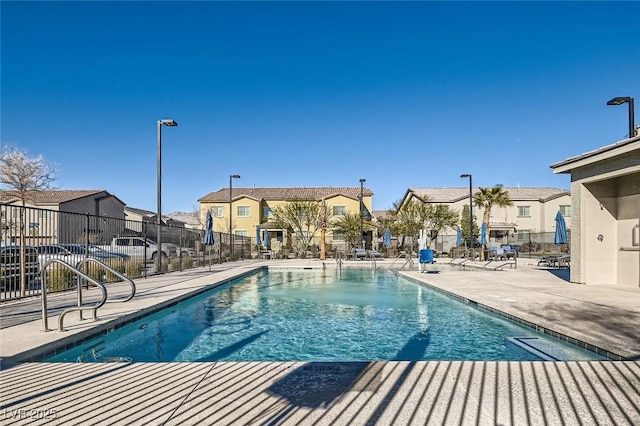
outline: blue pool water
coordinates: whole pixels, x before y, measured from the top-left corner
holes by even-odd
[[[387,271],[344,269],[341,274],[333,270],[277,270],[263,271],[213,290],[51,358],[46,361],[59,362],[93,362],[116,361],[152,362],[189,361],[325,361],[398,360],[570,360],[602,359],[595,354],[550,337],[424,287]]]

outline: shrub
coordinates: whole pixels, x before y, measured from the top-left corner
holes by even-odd
[[[56,267],[47,270],[46,275],[46,282],[48,290],[52,292],[61,291],[67,290],[73,288],[73,279],[74,275],[71,270],[66,268]]]
[[[127,277],[132,278],[138,278],[143,275],[144,267],[144,263],[140,261],[134,260],[127,260],[124,264],[124,272]]]

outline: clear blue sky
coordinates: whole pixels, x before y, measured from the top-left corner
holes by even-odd
[[[359,186],[360,177],[373,192],[375,210],[387,209],[411,187],[467,187],[460,173],[472,173],[475,186],[546,186],[570,189],[569,176],[552,174],[550,164],[624,139],[628,132],[628,106],[606,106],[606,101],[616,96],[633,96],[640,110],[640,2],[608,2],[321,2],[1,2],[1,143],[27,151],[57,165],[57,186],[62,189],[106,189],[132,207],[156,211],[156,120],[173,117],[180,127],[163,129],[163,213],[193,210],[198,198],[228,185],[230,174],[241,174],[234,187]]]

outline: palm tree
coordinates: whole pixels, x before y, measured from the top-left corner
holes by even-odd
[[[510,199],[507,191],[504,191],[502,183],[489,188],[480,187],[478,192],[474,195],[474,203],[476,206],[484,208],[483,218],[483,222],[486,228],[487,235],[489,235],[490,227],[489,225],[491,210],[493,206],[497,206],[501,207],[508,206],[512,206],[513,204],[512,200]]]

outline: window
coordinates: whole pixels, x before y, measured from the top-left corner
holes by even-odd
[[[223,217],[223,207],[221,206],[213,206],[215,207],[211,207],[210,211],[211,211],[212,216],[217,217]]]
[[[249,217],[250,215],[250,207],[248,206],[237,206],[237,217]]]
[[[345,235],[342,233],[338,232],[334,232],[333,235],[333,240],[336,241],[344,241],[345,239]]]
[[[518,206],[518,217],[530,217],[530,206]]]
[[[247,236],[247,230],[235,230],[234,233],[236,236],[240,236],[245,237]]]
[[[344,216],[346,211],[346,210],[345,206],[333,206],[332,211],[334,216]]]
[[[560,205],[559,208],[561,214],[565,217],[570,217],[571,215],[571,206],[569,205]]]
[[[517,235],[517,241],[520,242],[526,242],[530,240],[530,230],[520,230],[519,228]]]
[[[271,218],[273,217],[273,213],[271,208],[269,207],[264,207],[263,210],[263,217],[266,218]]]

